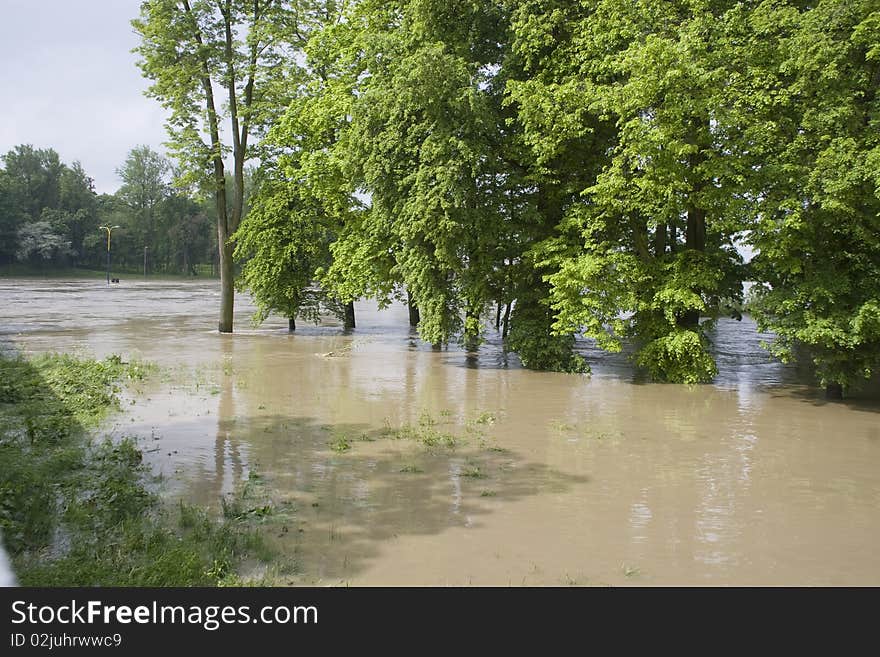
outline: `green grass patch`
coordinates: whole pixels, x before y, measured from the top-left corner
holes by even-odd
[[[418,442],[429,448],[440,447],[451,449],[455,448],[459,444],[459,439],[454,434],[438,430],[433,426],[420,424],[417,426],[407,424],[399,427],[394,427],[386,426],[383,432],[383,436],[396,440],[405,440]]]
[[[352,446],[350,439],[346,436],[337,436],[334,440],[328,443],[329,447],[335,452],[339,453],[343,453],[351,450]]]
[[[140,380],[152,369],[143,363],[125,362],[115,356],[99,361],[55,354],[28,359],[0,357],[0,528],[21,585],[34,586],[201,586],[239,583],[237,567],[247,558],[263,559],[267,555],[257,525],[273,512],[251,479],[231,498],[224,500],[222,517],[217,518],[206,510],[184,505],[168,509],[148,487],[149,475],[142,463],[142,453],[132,439],[95,441],[89,432],[120,404],[117,394],[125,380]]]
[[[460,476],[468,478],[479,479],[485,478],[487,476],[485,472],[477,465],[471,465],[461,471]]]

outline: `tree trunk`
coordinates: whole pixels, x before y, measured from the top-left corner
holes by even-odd
[[[706,210],[691,205],[688,209],[687,213],[686,236],[686,248],[690,250],[705,251],[706,234]],[[685,329],[696,330],[699,326],[700,312],[696,309],[692,309],[682,314],[678,319],[678,325]],[[701,290],[695,290],[698,294]]]
[[[655,258],[661,258],[665,254],[667,237],[667,227],[666,223],[659,223],[657,226],[655,231],[654,242]]]
[[[219,247],[220,263],[221,300],[220,317],[218,328],[219,332],[224,333],[231,333],[233,329],[234,287],[234,271],[232,253],[232,247],[224,238]]]
[[[296,329],[295,317],[289,317],[288,320],[288,328],[289,332],[294,332]]]
[[[465,331],[465,349],[469,352],[474,352],[478,350],[479,346],[479,331],[475,333],[469,329],[475,321],[479,322],[479,314],[470,308],[468,308],[466,312]]]
[[[407,301],[409,316],[409,325],[412,327],[416,327],[420,322],[420,312],[418,306],[414,302],[411,294],[409,290],[407,290]]]
[[[685,249],[704,253],[706,246],[706,209],[698,206],[699,201],[696,197],[703,189],[703,183],[697,175],[698,168],[705,158],[699,150],[689,156],[689,164],[692,180],[687,210],[685,233]],[[700,311],[695,308],[682,314],[678,319],[679,326],[693,330],[699,328]],[[700,138],[695,125],[692,137],[692,143],[699,146]],[[694,293],[701,294],[702,290],[694,289]]]
[[[348,330],[356,328],[354,302],[348,302],[345,307],[344,316],[344,329]]]
[[[503,323],[503,327],[502,338],[507,338],[509,330],[509,323],[512,303],[508,302],[506,305],[504,314]]]
[[[636,252],[639,258],[643,262],[647,262],[650,260],[648,231],[647,224],[647,220],[641,216],[636,216],[632,221],[635,243]]]
[[[826,389],[825,393],[827,399],[832,400],[843,400],[843,388],[842,384],[833,382],[826,385]]]
[[[503,303],[499,300],[497,303],[496,316],[495,326],[496,332],[500,331],[501,321],[502,307]]]
[[[207,57],[203,54],[200,61],[201,67],[201,83],[205,96],[205,108],[207,112],[208,129],[212,153],[213,177],[218,236],[219,265],[221,284],[221,304],[218,330],[222,333],[231,333],[233,329],[234,273],[232,258],[232,248],[228,243],[228,239],[237,226],[229,226],[227,211],[225,173],[215,101]],[[193,18],[194,31],[192,35],[199,48],[203,49],[204,42],[196,20]],[[193,14],[189,0],[183,0],[182,4],[185,11],[191,18]],[[229,88],[234,96],[235,85],[230,83]],[[240,150],[236,149],[235,156],[237,161],[240,156]],[[230,113],[237,115],[234,105]]]

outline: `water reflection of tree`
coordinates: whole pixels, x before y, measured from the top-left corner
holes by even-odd
[[[218,374],[220,378],[220,389],[217,412],[217,431],[214,448],[214,469],[215,475],[212,479],[212,492],[215,499],[233,490],[244,474],[245,467],[240,448],[240,431],[236,414],[236,397],[234,372],[232,368],[234,349],[234,338],[230,336],[220,336],[222,357]]]

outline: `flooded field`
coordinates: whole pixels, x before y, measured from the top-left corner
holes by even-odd
[[[606,355],[582,345],[593,370],[592,377],[530,372],[504,351],[493,331],[477,355],[454,348],[434,352],[410,331],[403,305],[379,312],[371,302],[356,304],[358,328],[345,335],[336,322],[302,326],[291,336],[283,318],[273,318],[255,330],[248,321],[253,307],[239,295],[235,335],[217,334],[218,283],[124,281],[109,287],[100,280],[0,280],[0,347],[28,352],[64,351],[100,357],[113,353],[155,361],[162,367],[141,395],[129,397],[107,431],[137,437],[152,466],[165,476],[165,494],[214,505],[253,469],[262,476],[275,503],[291,511],[290,523],[273,528],[273,542],[299,564],[295,583],[370,585],[676,585],[880,585],[880,405],[869,396],[829,404],[793,370],[770,359],[751,320],[720,322],[714,337],[720,373],[714,385],[689,386],[651,384],[635,373],[623,355]]]

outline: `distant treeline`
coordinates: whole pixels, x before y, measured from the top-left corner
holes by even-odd
[[[191,274],[211,272],[217,259],[217,248],[212,211],[188,192],[171,186],[172,173],[169,162],[146,146],[133,148],[117,172],[124,183],[115,194],[95,194],[93,182],[79,162],[64,164],[55,150],[18,145],[0,158],[0,265],[20,264],[47,270],[72,267],[102,269],[107,263],[107,234],[100,226],[113,226],[111,243],[113,271],[143,271],[146,263],[147,274]]]

